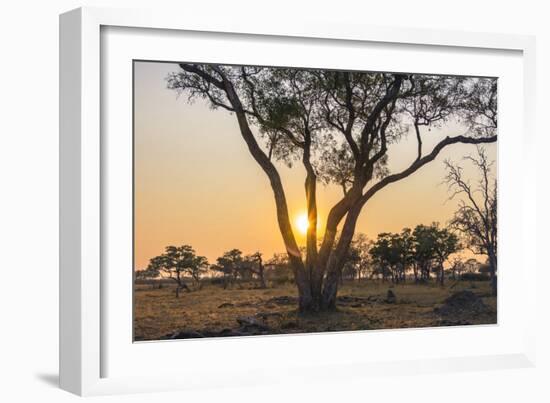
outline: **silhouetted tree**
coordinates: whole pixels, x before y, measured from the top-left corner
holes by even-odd
[[[260,283],[260,288],[264,289],[267,288],[265,277],[265,270],[263,262],[262,255],[259,251],[253,254],[245,257],[244,262],[250,272],[255,275],[258,279]]]
[[[400,259],[396,234],[388,233],[380,233],[374,243],[370,250],[370,253],[373,259],[381,270],[384,281],[390,273],[393,281],[391,282],[398,282],[398,278],[396,276],[396,269],[401,260]]]
[[[414,242],[414,259],[420,271],[422,280],[430,280],[430,274],[433,262],[436,258],[435,251],[435,245],[437,236],[437,232],[434,225],[431,226],[421,225],[416,226],[413,232]]]
[[[355,270],[357,274],[358,280],[366,278],[369,274],[372,275],[373,273],[373,265],[372,258],[369,252],[372,245],[372,241],[368,239],[366,235],[362,233],[359,233],[354,236],[350,248],[353,248],[358,258],[355,265]]]
[[[269,277],[274,279],[278,282],[293,281],[293,275],[292,270],[289,263],[288,254],[284,253],[275,253],[266,263],[266,269],[268,268],[266,275]]]
[[[432,227],[436,234],[433,245],[434,253],[438,266],[438,278],[441,285],[444,285],[444,280],[445,276],[444,269],[444,262],[448,259],[450,255],[458,251],[459,247],[458,237],[446,228],[440,228],[435,223]]]
[[[478,272],[480,265],[480,263],[477,259],[473,258],[469,258],[464,264],[464,271],[468,273],[474,273]]]
[[[278,223],[298,289],[300,312],[335,309],[339,278],[352,240],[359,215],[364,205],[380,190],[411,175],[436,158],[445,147],[459,143],[478,144],[496,142],[496,114],[487,113],[487,108],[496,108],[496,79],[435,76],[407,74],[348,72],[281,68],[247,67],[181,63],[180,70],[167,76],[168,87],[186,94],[191,102],[195,98],[203,98],[213,107],[234,113],[242,137],[252,156],[266,175],[273,191]],[[285,191],[275,161],[281,161],[289,165],[300,161],[305,170],[305,195],[309,224],[306,239],[306,254],[300,253],[290,221]],[[418,143],[417,157],[402,171],[395,173],[387,172],[388,146],[401,140],[409,125],[414,125]],[[324,235],[319,248],[317,236],[317,183],[321,181],[340,185],[344,195],[329,211]],[[451,120],[459,120],[469,127],[468,135],[447,136],[426,153],[422,151],[423,137],[428,130]],[[336,237],[339,225],[342,235]]]
[[[404,281],[406,280],[406,274],[407,268],[413,264],[414,260],[414,238],[412,232],[410,228],[404,228],[401,232],[396,238],[397,245],[399,253],[400,265],[399,264],[400,270],[401,280]]]
[[[341,282],[342,284],[344,279],[353,280],[357,276],[359,272],[358,268],[361,262],[361,258],[359,249],[354,246],[353,241],[348,250],[348,254],[346,258],[342,269],[341,278]]]
[[[370,249],[370,253],[374,261],[382,268],[387,268],[392,276],[392,280],[395,284],[406,280],[406,270],[413,260],[414,254],[414,241],[411,230],[405,227],[400,234],[390,233],[380,233]]]
[[[242,277],[243,271],[244,261],[242,253],[239,249],[232,249],[232,250],[225,252],[222,256],[217,258],[217,263],[211,266],[211,269],[222,273],[223,277],[223,288],[225,289],[229,286],[234,284],[238,279],[240,277]]]
[[[153,289],[155,284],[153,280],[161,275],[157,267],[150,265],[145,269],[135,271],[135,280],[151,281],[151,287],[152,285]]]
[[[149,264],[147,270],[152,270],[161,273],[166,277],[171,279],[176,282],[176,297],[179,297],[180,290],[184,289],[189,292],[190,290],[184,279],[185,275],[191,276],[196,289],[200,288],[200,276],[207,270],[208,264],[207,259],[203,256],[197,256],[194,249],[189,245],[183,245],[181,246],[167,246],[164,253],[151,259]]]
[[[464,196],[460,199],[458,208],[449,224],[463,234],[468,246],[474,253],[486,255],[488,260],[492,291],[493,295],[497,295],[497,181],[492,175],[492,166],[495,162],[490,162],[485,151],[482,147],[477,147],[477,156],[471,156],[464,158],[473,164],[480,173],[481,177],[477,185],[473,185],[464,177],[462,167],[445,160],[447,171],[446,181],[452,194],[451,198],[458,196]]]
[[[465,263],[460,257],[456,257],[451,260],[450,265],[450,269],[451,275],[454,280],[458,279],[465,270]]]

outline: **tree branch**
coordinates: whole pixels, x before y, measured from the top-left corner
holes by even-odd
[[[396,174],[390,175],[381,180],[370,188],[367,191],[360,199],[360,203],[363,205],[373,196],[379,191],[390,184],[405,178],[409,176],[428,163],[434,160],[441,151],[447,146],[458,143],[471,144],[479,144],[496,142],[497,138],[497,135],[483,138],[474,138],[460,135],[453,137],[447,137],[436,145],[432,151],[432,152],[421,158],[416,160],[406,169]]]

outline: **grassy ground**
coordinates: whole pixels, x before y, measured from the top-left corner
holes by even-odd
[[[422,285],[408,284],[392,286],[387,283],[369,281],[359,282],[348,282],[340,289],[338,307],[336,312],[305,316],[297,314],[294,299],[297,295],[295,287],[291,284],[265,289],[242,289],[236,288],[224,290],[218,285],[207,284],[200,291],[182,292],[179,298],[175,297],[174,288],[165,286],[161,289],[152,289],[150,285],[136,285],[135,300],[135,327],[134,334],[136,340],[156,340],[178,331],[193,332],[216,332],[238,328],[237,318],[254,317],[269,329],[266,333],[293,333],[439,326],[446,325],[496,323],[496,299],[490,296],[489,282],[448,282],[444,288],[434,284]],[[434,309],[438,307],[452,294],[467,289],[480,296],[489,309],[486,313],[464,312],[457,317],[441,317]],[[396,303],[385,302],[388,288],[396,294]]]

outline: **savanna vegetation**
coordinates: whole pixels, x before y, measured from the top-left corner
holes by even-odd
[[[210,262],[189,244],[166,247],[165,252],[151,259],[147,268],[136,271],[135,314],[135,335],[138,340],[299,332],[496,323],[497,257],[496,181],[492,166],[482,145],[497,141],[497,88],[495,79],[387,73],[368,73],[180,63],[178,70],[167,77],[168,88],[186,96],[190,103],[200,98],[220,113],[229,113],[236,119],[243,142],[270,184],[276,209],[275,219],[286,251],[267,257],[260,251],[242,251],[236,246]],[[459,143],[471,144],[474,152],[457,161],[445,161],[450,199],[459,199],[459,207],[447,223],[423,223],[394,233],[385,231],[372,240],[355,230],[359,216],[376,194],[399,183],[435,161],[442,150]],[[284,186],[278,170],[279,163],[291,167],[301,163],[304,170],[304,204],[308,210],[305,246],[299,246],[291,223]],[[415,158],[401,171],[391,173],[388,164],[388,146],[401,142],[410,128],[416,139]],[[323,233],[318,232],[317,192],[320,185],[335,185],[341,188],[341,198],[329,210]],[[426,150],[431,130],[447,125],[454,130]],[[464,175],[463,165],[472,164],[481,179],[474,184]],[[466,249],[479,259],[461,257]]]
[[[363,233],[356,234],[352,241],[338,278],[340,292],[336,302],[336,309],[326,312],[302,312],[298,309],[299,297],[291,264],[287,254],[279,253],[266,260],[259,251],[246,256],[240,249],[229,249],[210,264],[189,245],[168,246],[164,253],[151,259],[147,268],[136,272],[135,329],[136,340],[172,338],[189,338],[306,332],[377,329],[454,325],[485,324],[496,323],[496,298],[495,285],[496,267],[487,256],[485,263],[481,263],[475,258],[462,259],[458,253],[465,247],[486,255],[476,242],[478,231],[473,234],[457,224],[457,217],[463,217],[466,201],[461,204],[446,228],[437,223],[417,225],[414,229],[405,228],[398,233],[380,233],[375,240],[369,240]],[[450,174],[456,175],[451,162],[447,162]]]

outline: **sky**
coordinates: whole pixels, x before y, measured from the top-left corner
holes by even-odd
[[[134,62],[134,257],[136,270],[145,268],[150,258],[161,254],[166,246],[188,244],[212,263],[227,250],[238,248],[246,254],[260,251],[268,258],[285,250],[277,224],[273,194],[267,178],[250,154],[240,134],[235,117],[225,110],[212,110],[205,102],[188,103],[186,97],[166,88],[166,75],[179,69],[177,64],[153,62]],[[450,200],[447,185],[442,183],[445,176],[444,159],[462,163],[462,157],[476,153],[474,145],[457,144],[445,148],[435,160],[404,180],[394,183],[377,193],[365,206],[358,221],[356,233],[363,233],[373,240],[380,232],[398,232],[405,227],[414,228],[417,224],[447,223],[456,209],[459,199]],[[305,244],[305,237],[296,227],[300,217],[306,213],[304,185],[305,172],[300,164],[296,164],[290,169],[281,164],[277,164],[285,188],[290,215],[298,243]],[[392,173],[407,167],[416,157],[416,139],[411,131],[405,138],[389,147],[389,168]],[[326,216],[332,205],[342,197],[342,191],[338,186],[318,184],[318,205],[321,236]],[[451,124],[439,129],[434,129],[424,135],[424,154],[443,137],[464,134],[464,128]],[[465,163],[465,174],[473,183],[478,180],[477,172]],[[490,160],[496,160],[497,144],[485,145]]]

